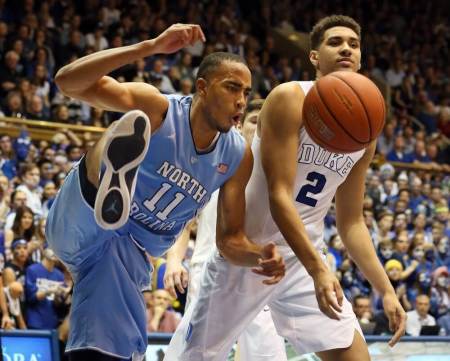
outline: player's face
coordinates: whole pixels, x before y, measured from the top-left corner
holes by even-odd
[[[313,64],[316,68],[319,75],[326,75],[335,71],[358,71],[360,66],[361,56],[360,41],[356,33],[349,28],[341,26],[337,26],[326,30],[324,34],[324,38],[319,48],[319,49],[311,51],[310,58]]]
[[[204,93],[206,117],[210,126],[221,132],[228,132],[232,126],[236,126],[242,119],[247,103],[248,97],[251,91],[251,73],[246,65],[237,62],[225,61],[219,67],[207,82]]]

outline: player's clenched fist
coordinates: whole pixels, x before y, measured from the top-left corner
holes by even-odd
[[[273,243],[269,243],[263,247],[261,253],[261,257],[258,262],[260,267],[251,269],[253,272],[268,277],[269,279],[264,280],[263,283],[269,285],[278,283],[285,275],[285,265],[284,260]]]
[[[165,53],[167,54],[175,52],[187,46],[192,45],[198,41],[204,42],[206,39],[204,33],[199,25],[191,24],[174,24],[167,29],[156,38],[154,40],[154,47],[155,53]]]

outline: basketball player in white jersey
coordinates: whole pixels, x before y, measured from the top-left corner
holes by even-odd
[[[377,257],[362,214],[366,172],[374,154],[375,142],[363,150],[345,155],[328,152],[312,140],[303,127],[302,108],[304,97],[312,86],[312,82],[289,82],[276,87],[267,98],[260,114],[257,133],[253,142],[254,168],[246,193],[246,232],[249,238],[258,243],[275,242],[284,256],[286,264],[286,276],[278,284],[269,287],[260,283],[251,271],[231,265],[217,254],[207,262],[202,279],[199,297],[188,309],[174,336],[166,355],[166,360],[220,361],[224,359],[234,340],[265,305],[269,305],[278,333],[288,339],[298,353],[316,352],[323,361],[368,361],[370,357],[360,328],[349,301],[345,299],[338,281],[325,262],[323,235],[324,218],[335,196],[338,231],[350,255],[372,286],[382,297],[384,309],[394,334],[389,344],[394,345],[404,333],[406,316]],[[350,17],[333,15],[322,19],[314,27],[311,33],[311,47],[310,58],[319,77],[337,70],[358,71],[360,62],[360,26]]]
[[[197,235],[193,254],[190,262],[188,274],[182,263],[188,245],[190,229],[186,228],[175,244],[167,253],[167,264],[164,279],[165,286],[174,297],[176,297],[175,287],[179,292],[183,293],[189,281],[186,308],[198,297],[203,266],[216,250],[215,244],[216,232],[217,210],[218,192],[214,192],[209,202],[201,212],[198,219]],[[263,361],[267,360],[276,361],[287,361],[284,339],[277,334],[271,315],[270,309],[266,306],[247,327],[243,333],[239,336],[238,345],[235,361]],[[257,118],[264,101],[259,98],[250,102],[243,118],[241,132],[248,144],[251,144],[256,128]]]

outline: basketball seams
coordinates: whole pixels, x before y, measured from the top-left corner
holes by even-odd
[[[368,143],[366,142],[362,142],[354,137],[338,120],[334,115],[334,114],[330,109],[327,103],[325,102],[320,90],[320,81],[316,82],[316,86],[312,88],[316,88],[318,97],[326,110],[335,123],[339,126],[339,128],[343,130],[345,134],[355,142],[359,144],[364,145]],[[340,78],[336,77],[337,78],[341,80]],[[366,111],[365,109],[364,107],[364,111]],[[346,84],[348,83],[343,82]],[[352,91],[354,92],[353,88]],[[359,96],[358,99],[359,101]],[[367,117],[367,112],[366,115]]]
[[[352,91],[357,97],[359,101],[359,102],[364,110],[366,116],[366,120],[368,124],[369,130],[369,138],[368,142],[372,141],[372,134],[373,136],[371,120],[369,116],[369,115],[364,103],[360,97],[358,92],[347,82],[346,82],[344,78],[336,75],[336,74],[331,73],[329,75],[340,80],[349,87]],[[354,73],[357,74],[359,73]]]

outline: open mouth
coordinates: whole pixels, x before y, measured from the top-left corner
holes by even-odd
[[[235,124],[235,126],[239,124],[242,118],[243,114],[237,114],[232,117],[232,122],[234,126]]]

